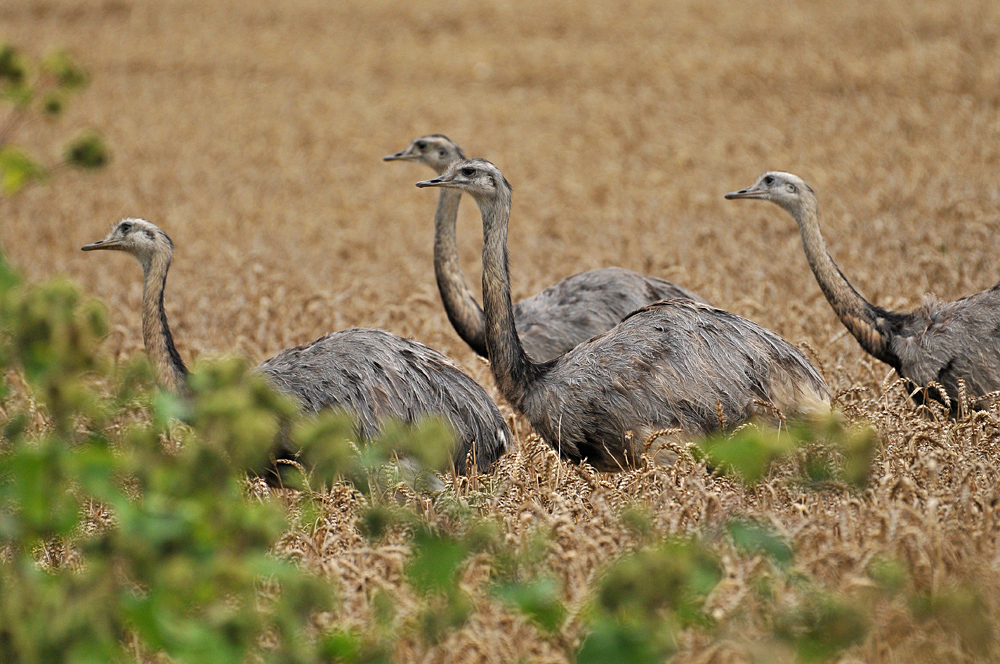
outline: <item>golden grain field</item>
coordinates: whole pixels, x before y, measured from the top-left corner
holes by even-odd
[[[870,419],[882,435],[874,484],[866,493],[808,492],[775,478],[756,490],[742,489],[683,457],[675,466],[605,476],[559,462],[518,423],[518,447],[484,480],[503,487],[492,506],[514,539],[541,523],[555,535],[547,556],[571,608],[583,606],[604,563],[634,544],[616,514],[635,499],[653,509],[659,534],[705,530],[736,514],[763,517],[795,545],[795,565],[834,592],[855,593],[868,582],[863,570],[879,554],[906,561],[918,590],[975,586],[989,622],[1000,621],[1000,421],[995,410],[944,423],[913,409],[888,367],[866,356],[834,316],[808,269],[793,220],[773,205],[723,200],[770,168],[795,172],[815,188],[829,249],[855,287],[885,308],[913,309],[927,296],[950,299],[987,288],[1000,278],[1000,4],[995,1],[821,0],[806,3],[721,0],[484,1],[452,4],[425,0],[2,0],[0,37],[36,54],[64,45],[92,72],[92,84],[68,106],[61,131],[90,124],[103,131],[114,161],[98,174],[70,172],[0,202],[0,247],[32,280],[66,274],[110,307],[109,351],[126,356],[140,352],[140,268],[126,255],[83,255],[78,247],[99,238],[122,216],[141,216],[163,227],[178,245],[165,302],[184,358],[238,351],[256,361],[330,331],[352,326],[378,327],[419,340],[452,356],[496,397],[489,371],[453,333],[438,299],[432,268],[432,219],[438,195],[412,186],[432,173],[417,165],[380,162],[421,134],[440,132],[500,167],[515,188],[510,233],[514,297],[525,297],[571,273],[613,264],[668,278],[809,348],[850,419]],[[408,607],[400,572],[408,552],[399,544],[371,545],[353,528],[351,495],[331,495],[329,515],[313,532],[291,533],[281,547],[336,583],[347,603],[333,624],[370,621],[369,597],[379,588],[395,589]],[[563,662],[581,627],[571,619],[555,642],[483,594],[469,623],[435,648],[414,639],[397,645],[399,662]],[[997,661],[1000,645],[971,644],[947,621],[917,622],[902,604],[879,598],[871,607],[872,631],[842,662]],[[793,661],[793,653],[758,647],[770,627],[755,620],[746,583],[761,561],[733,558],[708,607],[727,627],[710,642],[695,635],[683,641],[677,662]],[[478,293],[480,234],[478,210],[465,199],[459,218],[459,246],[466,274]],[[20,142],[43,154],[59,154],[52,128],[37,123],[20,132]]]

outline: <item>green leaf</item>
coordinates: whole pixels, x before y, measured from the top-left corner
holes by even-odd
[[[0,147],[0,190],[9,195],[16,193],[32,181],[39,180],[45,177],[46,172],[43,167],[18,148],[12,146]]]
[[[13,86],[21,86],[26,80],[26,66],[24,58],[16,48],[8,44],[0,44],[0,84],[5,84]]]
[[[85,70],[77,64],[66,51],[58,50],[49,54],[43,61],[44,70],[55,78],[59,87],[69,90],[79,89],[87,84],[88,76]]]
[[[800,662],[823,662],[831,660],[844,650],[864,641],[868,631],[868,620],[861,606],[820,590],[810,591],[797,608],[776,618],[775,629],[777,635],[795,646]]]
[[[769,526],[753,521],[734,520],[727,523],[727,529],[737,549],[744,553],[755,554],[762,554],[770,558],[776,563],[783,567],[791,563],[794,553],[791,545],[775,533]]]
[[[909,579],[908,571],[905,565],[897,559],[886,556],[878,556],[869,562],[866,568],[867,575],[878,584],[881,589],[890,595],[894,595],[903,589]]]
[[[96,169],[105,166],[110,158],[108,151],[100,134],[93,130],[86,130],[66,146],[65,153],[65,161],[75,167],[86,169]]]
[[[406,574],[412,586],[420,592],[427,593],[445,590],[453,586],[459,567],[469,551],[465,543],[447,535],[436,535],[425,529],[420,529],[413,541],[413,555],[406,567]]]
[[[58,115],[63,111],[65,101],[61,93],[55,92],[51,92],[46,94],[42,102],[42,107],[45,113],[53,116]]]
[[[551,578],[544,578],[526,583],[512,583],[499,586],[494,590],[497,595],[514,606],[533,623],[546,632],[553,633],[561,627],[568,612],[561,601],[556,581]]]
[[[748,485],[757,484],[765,475],[774,461],[788,455],[797,448],[797,441],[790,436],[761,425],[743,427],[736,432],[719,434],[707,437],[698,443],[705,462],[709,467],[724,474],[735,476]]]
[[[651,635],[643,626],[618,622],[604,618],[597,621],[592,625],[590,632],[585,638],[576,656],[576,664],[661,664],[669,653],[654,647],[656,640],[655,635]]]
[[[952,586],[929,593],[922,593],[910,599],[910,608],[916,618],[923,621],[935,620],[952,632],[958,635],[964,647],[980,654],[986,653],[995,641],[995,629],[987,603],[978,589],[967,586]]]
[[[665,612],[674,612],[681,623],[704,622],[705,618],[701,611],[702,600],[721,579],[722,571],[716,555],[695,540],[671,540],[655,547],[642,549],[621,559],[610,568],[601,581],[598,596],[598,605],[603,612],[623,620],[638,620],[653,625],[660,624]]]

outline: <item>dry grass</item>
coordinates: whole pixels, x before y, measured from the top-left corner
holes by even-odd
[[[1000,620],[997,499],[1000,426],[993,413],[944,422],[913,409],[884,366],[865,357],[834,317],[805,264],[794,223],[771,205],[725,202],[721,194],[747,185],[766,168],[799,173],[818,191],[830,250],[859,289],[884,307],[914,308],[927,293],[952,299],[997,281],[996,239],[1000,216],[1000,4],[987,0],[959,3],[843,0],[793,4],[700,0],[582,3],[497,0],[469,3],[363,1],[5,0],[0,7],[0,36],[35,52],[66,45],[93,71],[93,85],[69,106],[68,127],[91,123],[103,129],[115,158],[99,175],[63,174],[53,183],[0,202],[0,243],[32,279],[67,273],[110,304],[112,352],[138,352],[139,270],[126,256],[85,256],[77,250],[123,215],[146,217],[165,228],[179,245],[166,305],[185,356],[236,349],[257,360],[331,330],[354,325],[385,328],[446,351],[492,391],[487,369],[456,339],[439,305],[431,270],[431,222],[436,196],[412,187],[429,172],[378,160],[421,133],[446,132],[470,154],[496,162],[516,187],[510,239],[515,296],[525,296],[576,270],[613,264],[668,277],[811,348],[851,417],[872,420],[883,434],[875,487],[863,495],[804,492],[778,478],[751,492],[710,476],[690,461],[610,477],[562,464],[521,429],[516,450],[483,482],[499,488],[491,506],[515,541],[540,526],[556,535],[548,555],[572,607],[579,608],[606,561],[634,543],[617,514],[632,499],[653,509],[658,533],[708,530],[734,514],[758,515],[792,539],[797,566],[833,591],[854,592],[868,582],[863,571],[873,557],[887,553],[909,563],[918,591],[971,583],[981,590],[989,620]],[[366,622],[375,590],[385,587],[412,603],[401,584],[406,548],[391,542],[372,548],[353,527],[356,497],[333,494],[323,521],[282,544],[340,586],[347,608],[333,622]],[[432,651],[414,639],[397,646],[401,661],[565,662],[565,652],[485,596],[469,624]],[[900,604],[882,600],[872,605],[873,631],[844,661],[973,661],[980,657],[945,624],[915,622]],[[754,614],[746,581],[760,562],[733,556],[710,605],[733,633],[682,643],[681,662],[749,661],[755,654],[747,642],[768,632]],[[479,217],[466,201],[460,220],[460,247],[467,274],[478,275]],[[45,126],[33,126],[23,140],[43,152],[57,149]],[[570,619],[562,639],[572,644],[580,626]]]

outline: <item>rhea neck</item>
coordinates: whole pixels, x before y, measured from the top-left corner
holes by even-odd
[[[865,350],[876,358],[893,366],[899,363],[889,347],[889,336],[891,332],[886,318],[890,314],[874,306],[858,293],[845,277],[830,255],[819,227],[817,200],[811,192],[804,192],[796,203],[782,205],[794,218],[799,228],[807,260],[826,298],[842,322]]]
[[[435,217],[434,267],[437,284],[449,321],[462,339],[480,356],[487,357],[484,313],[469,290],[458,257],[456,237],[456,223],[461,191],[449,188],[442,188]]]
[[[172,258],[172,249],[168,246],[158,246],[151,254],[137,256],[143,269],[144,278],[142,304],[142,324],[144,344],[148,357],[155,367],[161,386],[174,390],[181,390],[185,384],[188,371],[176,348],[168,323],[164,303],[165,282]]]
[[[483,291],[486,344],[492,371],[500,391],[512,406],[521,411],[531,383],[543,374],[549,364],[535,364],[525,352],[516,330],[510,288],[509,263],[507,236],[511,200],[510,191],[502,182],[498,182],[495,196],[477,197],[483,221]]]

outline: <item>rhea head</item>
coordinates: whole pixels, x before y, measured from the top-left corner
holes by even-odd
[[[384,157],[383,161],[411,161],[426,164],[440,174],[446,172],[450,165],[457,161],[465,159],[462,149],[447,137],[441,134],[432,134],[415,139],[406,149]]]
[[[773,202],[793,214],[797,208],[801,208],[806,201],[815,199],[813,190],[799,177],[790,173],[778,171],[772,171],[761,175],[753,185],[744,189],[726,194],[725,199],[759,199]]]
[[[417,183],[416,187],[437,187],[456,188],[468,193],[478,200],[493,198],[505,193],[509,196],[512,187],[497,167],[490,162],[482,159],[472,158],[453,163],[448,170],[439,177]]]
[[[106,250],[125,251],[136,257],[142,265],[144,269],[148,269],[154,257],[165,252],[168,258],[172,253],[173,244],[169,237],[157,226],[145,220],[134,218],[126,218],[118,222],[104,239],[82,246],[82,251]]]

